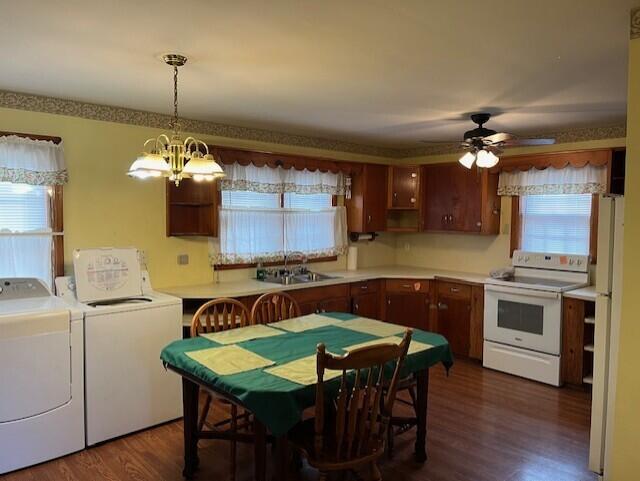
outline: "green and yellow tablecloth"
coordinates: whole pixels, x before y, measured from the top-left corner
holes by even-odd
[[[225,375],[218,374],[202,364],[215,350],[203,351],[212,348],[226,346],[203,337],[175,341],[164,348],[160,356],[164,363],[187,373],[215,391],[226,393],[248,409],[276,436],[283,435],[300,421],[303,410],[315,404],[315,386],[300,384],[268,372],[269,370],[293,361],[315,355],[317,344],[323,342],[329,351],[338,354],[345,354],[348,347],[391,336],[387,329],[380,330],[372,329],[375,334],[366,331],[368,323],[357,316],[343,313],[325,313],[330,322],[323,326],[315,316],[313,323],[307,322],[305,327],[322,326],[294,332],[289,324],[282,326],[289,329],[280,334],[226,345],[227,349],[231,346],[237,346],[256,355],[256,359],[264,358],[263,367],[233,374]],[[454,363],[448,342],[442,335],[415,329],[412,339],[418,343],[427,344],[429,348],[409,353],[404,363],[403,374],[408,375],[442,362],[447,369]],[[337,389],[338,379],[327,384],[328,389]],[[300,318],[303,323],[308,316]],[[345,321],[345,327],[340,326]]]

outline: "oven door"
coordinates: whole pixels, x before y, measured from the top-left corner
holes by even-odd
[[[561,294],[556,292],[517,288],[486,284],[485,292],[484,339],[554,355],[560,355],[561,339]]]

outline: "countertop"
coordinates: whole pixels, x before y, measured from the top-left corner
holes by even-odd
[[[382,267],[360,269],[352,271],[345,270],[321,272],[324,274],[337,277],[336,278],[315,282],[291,285],[284,285],[264,282],[253,279],[248,279],[240,281],[169,287],[158,290],[183,299],[210,299],[222,297],[239,297],[262,294],[267,292],[284,291],[332,285],[383,278],[432,279],[450,280],[478,284],[483,284],[488,275],[405,266],[386,266]]]
[[[595,301],[597,296],[595,286],[591,285],[593,286],[588,286],[563,293],[564,297],[582,300],[589,301]]]

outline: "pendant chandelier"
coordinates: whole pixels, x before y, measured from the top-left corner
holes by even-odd
[[[132,164],[128,172],[129,176],[143,179],[153,177],[168,177],[177,187],[183,178],[192,178],[196,181],[211,181],[226,175],[209,151],[207,144],[193,137],[189,136],[183,140],[179,133],[180,126],[178,112],[178,68],[184,65],[188,59],[184,56],[176,54],[167,54],[162,58],[168,65],[173,67],[174,75],[174,115],[170,127],[172,131],[171,136],[163,133],[156,138],[148,139],[143,146],[143,151],[140,155]]]

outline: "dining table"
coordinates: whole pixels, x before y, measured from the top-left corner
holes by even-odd
[[[200,390],[212,393],[239,406],[249,413],[253,420],[251,433],[240,433],[234,439],[254,442],[255,480],[265,481],[267,442],[274,441],[274,479],[281,480],[286,478],[287,448],[287,433],[302,420],[304,410],[314,406],[316,377],[315,357],[318,343],[323,343],[328,351],[337,354],[344,354],[357,347],[380,343],[399,342],[407,327],[345,313],[335,312],[309,315],[270,324],[238,328],[174,341],[163,349],[160,356],[165,368],[182,376],[183,402],[184,476],[189,479],[193,476],[199,465],[197,446],[198,440],[206,436],[198,430],[199,394]],[[441,363],[448,371],[454,361],[448,341],[439,334],[413,328],[411,346],[402,366],[401,377],[414,378],[416,391],[415,414],[412,424],[416,426],[414,453],[417,461],[424,462],[427,458],[426,449],[429,369]],[[338,374],[324,385],[331,395],[337,395],[339,388]]]

